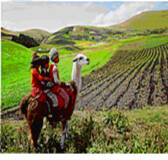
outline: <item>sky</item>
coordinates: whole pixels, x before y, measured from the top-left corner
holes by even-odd
[[[155,2],[150,1],[140,2],[123,2],[118,1],[106,2],[101,1],[97,2],[80,2],[82,1],[74,2],[57,2],[53,0],[51,1],[41,1],[43,2],[24,0],[18,0],[16,1],[12,1],[2,2],[1,11],[1,26],[11,30],[17,31],[21,31],[34,28],[43,29],[52,32],[58,31],[60,29],[68,26],[77,25],[105,26],[109,26],[123,22],[133,16],[145,11],[156,10],[168,10],[168,2],[155,1]]]

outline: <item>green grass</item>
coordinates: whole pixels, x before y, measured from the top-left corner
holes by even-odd
[[[43,50],[41,51],[45,51],[43,52],[44,54],[46,50],[47,51],[48,51],[52,48],[56,48],[59,52],[60,56],[61,55],[71,54],[75,52],[80,52],[80,48],[78,49],[79,48],[75,48],[78,46],[69,45],[65,45],[51,44],[42,44],[39,46],[31,48],[32,51],[36,51],[40,53],[38,50],[40,48]],[[47,54],[49,53],[47,52],[45,53]]]
[[[28,92],[30,88],[30,68],[31,54],[31,50],[30,50],[23,46],[19,44],[9,41],[3,41],[2,44],[2,110],[5,107],[17,105],[20,100],[20,98],[26,93],[24,92]]]
[[[91,48],[83,51],[82,53],[84,53],[90,60],[90,64],[86,66],[83,67],[82,71],[82,75],[86,75],[92,72],[92,71],[97,69],[101,67],[108,62],[108,61],[119,47],[122,44],[120,43],[116,43],[114,44],[108,44],[94,48]],[[60,76],[63,81],[67,81],[70,80],[71,76],[72,66],[72,62],[73,56],[68,56],[70,57],[63,57],[59,64]],[[69,67],[64,67],[67,66]]]
[[[168,20],[167,22],[168,16],[168,10],[164,10],[166,11],[150,11],[142,13],[136,16],[135,16],[127,21],[117,26],[120,27],[121,27],[129,29],[144,30],[148,29],[152,30],[150,29],[168,28]]]
[[[160,45],[168,43],[168,36],[152,35],[150,36],[139,36],[127,39],[125,39],[120,41],[124,44],[122,49],[129,50],[134,50],[147,48],[151,48],[160,46]]]
[[[163,44],[168,43],[168,36],[157,36],[153,35],[155,36],[151,36],[145,40],[144,44],[144,48],[149,48],[156,47]]]
[[[75,111],[69,123],[69,138],[65,142],[65,152],[68,153],[168,153],[168,106],[156,107],[151,107],[147,106],[143,109],[127,110],[122,110],[114,109],[107,111],[94,111],[90,110],[80,111]],[[33,152],[27,138],[28,134],[28,127],[26,121],[10,121],[2,121],[1,126],[1,131],[0,135],[1,139],[1,152],[6,153],[21,153]],[[61,126],[59,124],[56,129],[52,129],[47,123],[47,127],[42,129],[41,134],[39,138],[39,145],[40,143],[39,152],[42,153],[59,153],[59,146],[61,130]]]
[[[27,94],[31,91],[31,76],[29,66],[30,68],[31,54],[31,50],[28,49],[16,43],[8,41],[3,41],[2,44],[2,110],[18,105],[22,97]],[[110,44],[93,48],[86,50],[82,51],[91,59],[91,63],[89,66],[85,66],[82,72],[83,75],[89,74],[89,73],[105,64],[115,52],[115,50],[119,47],[119,43],[113,44],[115,45]],[[61,80],[64,81],[68,81],[71,79],[72,61],[73,57],[74,59],[74,55],[68,55],[68,52],[65,50],[63,54],[60,58],[59,68]]]
[[[16,43],[9,41],[2,41],[2,110],[18,105],[22,97],[28,93],[31,89],[31,78],[30,71],[29,66],[30,68],[31,54],[32,50],[25,47]],[[93,71],[101,67],[106,64],[116,51],[121,48],[128,50],[134,49],[151,48],[168,42],[168,37],[164,36],[150,36],[146,37],[143,36],[139,37],[134,37],[118,41],[114,40],[110,41],[110,42],[94,44],[96,46],[90,46],[92,42],[84,41],[76,41],[77,46],[85,46],[81,52],[85,54],[90,58],[90,65],[83,67],[82,71],[82,75],[87,75]],[[69,52],[68,50],[63,48],[60,51],[60,56],[61,54],[59,66],[60,76],[62,81],[68,81],[71,79],[72,61],[74,57],[74,53],[76,54],[80,51],[73,50]],[[42,44],[44,49],[54,46],[50,45]],[[66,46],[59,46],[60,48]]]

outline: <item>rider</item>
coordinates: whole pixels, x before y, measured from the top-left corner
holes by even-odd
[[[31,66],[32,82],[32,91],[31,93],[32,97],[33,97],[44,103],[46,102],[46,94],[43,90],[41,82],[43,81],[47,82],[51,82],[51,78],[50,78],[46,76],[42,76],[39,71],[39,68],[42,62],[42,59],[38,56],[36,52],[33,55],[33,57],[31,62]],[[49,106],[48,107],[49,113],[48,117],[52,117],[52,116]]]
[[[52,63],[50,66],[50,71],[49,71],[51,79],[52,77],[53,82],[59,86],[60,86],[59,92],[58,94],[63,98],[65,103],[64,107],[67,108],[69,101],[69,97],[67,93],[62,87],[66,86],[65,85],[65,83],[64,82],[60,82],[59,73],[58,74],[58,69],[57,65],[59,61],[59,54],[57,50],[55,49],[57,48],[52,48],[49,53],[50,57],[50,59]]]
[[[51,78],[43,76],[39,73],[39,69],[41,62],[41,58],[37,55],[36,51],[33,55],[31,63],[31,67],[32,81],[32,90],[31,95],[36,98],[37,98],[41,101],[44,102],[46,99],[46,97],[43,91],[42,92],[42,88],[41,81],[51,81]]]
[[[47,95],[52,101],[53,107],[57,107],[58,106],[58,102],[57,98],[55,94],[51,92],[51,87],[55,86],[54,85],[54,84],[53,82],[41,81],[42,87],[42,88]],[[41,55],[41,61],[42,59],[41,66],[41,75],[44,76],[49,77],[49,70],[48,72],[49,64],[49,57],[47,55],[43,55],[42,57]]]

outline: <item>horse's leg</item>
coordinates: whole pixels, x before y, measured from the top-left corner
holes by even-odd
[[[60,145],[62,150],[64,149],[64,146],[65,140],[68,136],[68,121],[63,121],[62,124],[62,133]]]
[[[37,148],[38,144],[37,146],[37,141],[39,137],[42,127],[43,123],[43,119],[39,120],[33,120],[33,122],[31,123],[29,123],[30,131],[31,135],[31,139],[34,147]]]

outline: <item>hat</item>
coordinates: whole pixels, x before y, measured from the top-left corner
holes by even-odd
[[[44,64],[49,63],[49,57],[46,55],[42,55],[41,58],[42,65],[46,65]]]
[[[41,58],[37,55],[36,51],[33,55],[31,63],[31,67],[40,65],[41,61]]]
[[[58,52],[56,48],[52,48],[49,53],[51,61],[52,61],[57,57],[59,56]]]

